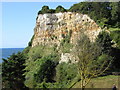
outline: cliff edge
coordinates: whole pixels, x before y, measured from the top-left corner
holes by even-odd
[[[70,38],[70,43],[75,43],[75,39],[80,36],[78,35],[82,32],[88,36],[91,41],[94,41],[97,36],[101,30],[101,28],[88,16],[84,14],[84,15],[79,13],[67,12],[63,12],[65,13],[61,13],[45,14],[39,14],[37,17],[36,21],[36,25],[34,29],[34,37],[32,43],[32,47],[39,45],[45,45],[49,44],[47,45],[55,44],[59,46],[62,39],[66,37],[67,36],[71,37]]]

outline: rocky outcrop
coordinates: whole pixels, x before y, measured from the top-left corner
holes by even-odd
[[[65,12],[63,13],[46,14],[39,14],[37,17],[36,21],[36,25],[34,29],[34,38],[32,42],[32,47],[36,46],[37,45],[42,45],[40,44],[44,45],[49,44],[47,45],[55,44],[59,46],[62,39],[65,38],[66,35],[70,35],[70,43],[76,43],[74,42],[77,36],[78,37],[79,37],[78,33],[83,32],[89,37],[91,41],[94,41],[96,37],[99,33],[101,30],[101,29],[91,18],[86,15],[81,14],[77,13],[69,12]]]
[[[64,55],[62,52],[61,57],[59,63],[66,62],[64,63],[69,63],[67,62],[72,63],[76,63],[77,62],[75,58],[72,54],[68,53],[64,53]]]

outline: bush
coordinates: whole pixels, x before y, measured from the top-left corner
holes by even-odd
[[[65,12],[67,10],[65,9],[61,6],[58,6],[55,11],[57,13],[61,12]]]
[[[26,78],[25,82],[26,86],[27,86],[31,88],[35,87],[36,83],[37,85],[39,81],[37,83],[34,77],[35,73],[36,75],[37,73],[38,72],[40,68],[40,64],[41,60],[45,59],[45,57],[51,60],[52,63],[53,61],[56,65],[58,63],[59,57],[58,53],[57,52],[55,47],[53,46],[54,47],[46,46],[39,45],[39,46],[32,47],[29,51],[28,54],[28,59],[27,59],[25,64],[26,66],[25,70],[28,72],[25,72],[25,76]],[[45,63],[44,60],[43,62]]]
[[[64,63],[60,63],[56,68],[56,72],[57,70],[56,74],[57,82],[60,83],[61,87],[64,88],[65,87],[66,89],[67,85],[69,85],[72,81],[77,75],[77,69],[76,64]]]
[[[38,12],[38,16],[40,14],[50,13],[54,13],[65,12],[68,10],[64,9],[64,7],[60,6],[58,6],[55,10],[53,9],[49,9],[49,7],[47,6],[43,6],[42,9]]]
[[[53,9],[49,9],[49,7],[47,6],[43,6],[42,9],[38,12],[38,16],[40,14],[51,13],[55,13],[55,10]]]
[[[38,65],[39,66],[37,71],[34,75],[35,81],[39,83],[44,82],[42,81],[48,82],[52,82],[53,81],[52,78],[54,77],[54,73],[55,69],[54,71],[55,65],[56,64],[52,61],[53,57],[52,59],[49,55],[48,57],[44,57],[36,61],[36,65],[37,63]]]
[[[43,6],[41,10],[41,11],[38,12],[38,14],[50,13],[49,12],[49,7],[47,6]]]
[[[120,30],[115,30],[117,31],[112,31],[111,33],[111,37],[115,42],[116,43],[118,48],[120,49]]]
[[[112,44],[113,46],[112,40],[109,34],[110,33],[108,33],[104,31],[100,33],[97,38],[96,41],[98,44],[99,45],[100,45],[103,53],[108,54],[110,55],[112,52],[111,53],[112,49]]]
[[[25,77],[24,75],[23,75],[25,71],[24,68],[25,70],[25,65],[24,64],[26,59],[23,54],[23,53],[18,52],[17,54],[12,54],[9,58],[5,59],[3,59],[2,66],[2,76],[3,88],[8,88],[17,89],[21,89],[27,87],[24,85]]]
[[[62,53],[69,53],[70,52],[70,48],[71,50],[73,46],[70,42],[71,34],[73,32],[70,31],[66,36],[65,34],[63,40],[62,38],[60,45],[61,43],[61,49]]]

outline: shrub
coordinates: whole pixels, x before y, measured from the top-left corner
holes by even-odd
[[[57,82],[60,83],[61,87],[63,88],[64,87],[68,87],[65,85],[69,85],[72,81],[77,75],[77,69],[76,64],[64,63],[60,63],[56,68],[57,73],[56,74]]]
[[[112,40],[109,34],[110,33],[108,33],[104,31],[100,33],[97,38],[96,41],[98,44],[99,45],[101,46],[102,52],[107,54],[111,54],[112,46],[113,45]]]
[[[65,9],[61,6],[58,6],[55,11],[57,13],[61,12],[65,12],[67,10]]]
[[[41,70],[40,68],[41,62],[40,64],[41,61],[41,59],[46,66],[46,62],[48,61],[44,60],[46,61],[45,63],[43,59],[47,59],[47,58],[52,61],[50,61],[51,65],[53,61],[56,65],[59,59],[59,56],[57,52],[56,54],[56,50],[54,46],[53,47],[47,46],[43,46],[41,45],[39,46],[32,47],[28,53],[28,59],[27,59],[25,64],[26,66],[25,70],[28,71],[24,73],[26,78],[26,82],[25,80],[26,87],[27,86],[31,88],[36,87],[34,86],[40,82],[38,81],[37,83],[34,77],[36,73],[37,75],[38,73],[38,71]],[[37,79],[37,76],[36,77]]]
[[[35,81],[39,83],[44,82],[42,81],[48,82],[52,82],[52,79],[54,75],[54,70],[55,72],[54,67],[55,69],[55,63],[50,59],[52,59],[49,55],[48,57],[44,57],[38,60],[37,60],[36,64],[37,63],[39,67],[38,66],[38,70],[34,75]]]
[[[3,88],[6,88],[19,89],[25,88],[24,82],[25,78],[25,76],[23,75],[25,71],[24,68],[25,70],[25,65],[24,64],[26,59],[23,54],[23,53],[18,52],[17,54],[12,54],[9,58],[5,59],[3,59],[2,66],[2,76]]]

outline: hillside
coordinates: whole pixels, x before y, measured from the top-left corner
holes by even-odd
[[[114,84],[117,86],[118,89],[120,86],[119,81],[120,83],[120,76],[108,75],[109,76],[100,77],[92,79],[90,83],[85,87],[88,88],[112,88]],[[80,88],[80,82],[79,82],[72,88]]]
[[[38,10],[38,15],[36,18],[36,23],[33,36],[28,44],[28,46],[24,49],[22,53],[13,54],[8,58],[3,60],[2,66],[3,72],[2,71],[3,80],[3,88],[13,88],[19,90],[26,88],[54,88],[83,88],[81,89],[88,88],[111,88],[114,82],[118,86],[117,82],[118,76],[110,75],[113,72],[120,72],[120,60],[119,56],[120,52],[120,16],[120,11],[119,13],[120,6],[120,2],[81,2],[76,4],[75,4],[68,10],[61,6],[56,7],[56,9],[51,9],[47,6],[43,6],[39,12]],[[105,74],[107,76],[100,77]]]

